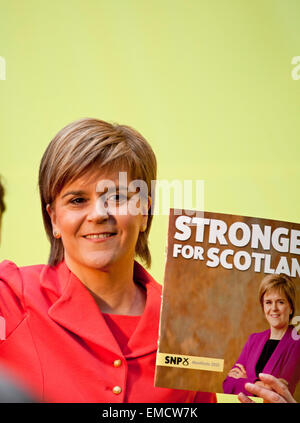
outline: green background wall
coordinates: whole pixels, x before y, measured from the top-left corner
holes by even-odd
[[[43,231],[37,185],[37,173],[40,159],[48,143],[58,130],[73,120],[84,117],[93,117],[134,126],[148,139],[157,155],[160,179],[204,180],[206,211],[220,212],[300,222],[300,198],[299,194],[300,172],[300,80],[292,79],[292,58],[300,55],[300,4],[298,0],[156,0],[152,1],[140,0],[84,1],[0,0],[0,56],[6,60],[6,80],[0,80],[0,169],[6,188],[7,211],[4,216],[0,249],[0,259],[10,259],[21,265],[47,262],[49,246]],[[162,284],[167,230],[167,216],[155,216],[150,242],[153,259],[152,274]],[[236,401],[235,397],[220,398],[221,401]]]
[[[180,0],[127,0],[97,1],[55,0],[50,2],[42,0],[2,1],[0,5],[0,55],[6,59],[6,80],[0,80],[0,171],[5,181],[7,210],[4,214],[0,259],[10,259],[21,265],[43,263],[47,260],[49,246],[43,231],[37,186],[37,175],[40,158],[51,138],[67,123],[82,117],[95,117],[134,126],[149,140],[157,155],[160,179],[203,179],[205,184],[205,210],[300,222],[299,170],[300,154],[300,80],[292,79],[292,58],[300,55],[300,4],[298,0]],[[166,216],[155,216],[150,242],[153,259],[152,273],[160,283],[163,278],[167,223]]]

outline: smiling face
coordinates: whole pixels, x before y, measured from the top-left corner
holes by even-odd
[[[122,266],[130,266],[134,261],[136,243],[140,232],[146,230],[147,220],[147,215],[140,214],[133,215],[128,212],[128,203],[132,200],[133,194],[119,186],[119,172],[105,173],[93,172],[66,185],[56,198],[52,206],[47,205],[47,210],[50,216],[54,232],[59,232],[64,248],[64,254],[66,262],[70,267],[85,267],[107,271],[112,266],[118,266],[121,272]],[[107,194],[99,191],[99,183],[105,179],[112,181],[116,188],[115,192],[109,190]]]
[[[267,320],[271,328],[280,329],[287,328],[292,310],[288,300],[285,294],[282,289],[273,288],[266,291],[263,298],[263,309]]]

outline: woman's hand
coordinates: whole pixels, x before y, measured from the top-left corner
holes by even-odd
[[[229,371],[228,376],[236,379],[243,378],[247,378],[247,374],[245,369],[243,365],[239,363],[236,363],[234,368],[233,368]]]
[[[268,374],[259,374],[259,377],[262,383],[256,382],[255,384],[247,383],[245,385],[246,390],[252,394],[264,399],[264,402],[271,403],[296,403],[296,401],[291,394],[287,386],[286,382],[280,379]],[[244,403],[253,403],[254,401],[241,392],[238,396],[239,400]]]

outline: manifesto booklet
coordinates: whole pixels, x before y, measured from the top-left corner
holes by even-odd
[[[169,220],[168,243],[163,290],[158,350],[154,385],[160,387],[230,394],[236,395],[244,389],[245,381],[255,382],[258,372],[273,374],[288,385],[296,400],[300,400],[300,224],[266,219],[207,212],[183,211],[171,208]]]

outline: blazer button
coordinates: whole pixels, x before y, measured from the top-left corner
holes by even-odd
[[[114,367],[116,367],[116,368],[121,366],[122,362],[120,359],[116,359],[113,363]]]
[[[119,386],[115,386],[112,390],[114,394],[118,395],[119,394],[122,392],[122,388]]]

